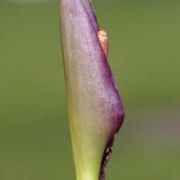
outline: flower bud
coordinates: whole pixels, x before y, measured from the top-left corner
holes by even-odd
[[[97,20],[90,0],[60,0],[61,34],[62,32],[62,43],[64,55],[64,64],[65,78],[67,94],[69,115],[70,128],[75,166],[76,178],[78,180],[104,180],[104,168],[108,160],[111,153],[111,148],[115,133],[117,133],[123,121],[124,111],[120,96],[107,60],[108,48],[108,42],[106,33],[99,31]]]

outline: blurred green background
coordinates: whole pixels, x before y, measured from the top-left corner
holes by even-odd
[[[131,0],[94,0],[96,11],[101,27],[109,31],[110,47],[110,64],[120,87],[122,96],[126,111],[126,119],[124,125],[116,138],[112,156],[107,168],[107,180],[180,180],[180,174],[180,58],[180,52],[179,48],[180,38],[180,1],[148,0],[135,1]],[[59,12],[58,1],[44,0],[0,0],[0,7],[0,180],[68,180],[75,179],[71,151],[70,138],[68,128],[61,48],[60,43]]]

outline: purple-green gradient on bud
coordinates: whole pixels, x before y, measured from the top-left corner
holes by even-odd
[[[60,0],[61,34],[62,32],[62,43],[64,54],[64,62],[65,78],[68,101],[69,118],[74,160],[75,165],[76,179],[79,180],[104,180],[104,173],[103,171],[109,156],[115,133],[117,133],[123,121],[124,111],[118,91],[105,54],[98,38],[98,32],[99,30],[95,14],[93,9],[91,0]]]

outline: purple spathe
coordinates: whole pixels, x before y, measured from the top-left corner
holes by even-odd
[[[109,155],[106,151],[111,148],[114,135],[117,133],[123,121],[124,115],[124,111],[120,96],[108,63],[107,58],[100,44],[97,34],[99,30],[95,14],[90,0],[61,0],[60,7],[62,42],[64,53],[64,66],[66,83],[68,100],[70,124],[73,147],[74,156],[78,155],[81,159],[85,160],[90,156],[91,161],[88,162],[93,164],[93,159],[97,159],[96,156],[101,158],[99,174],[103,172],[106,157]],[[79,171],[79,163],[77,163],[77,157],[75,157],[75,162],[76,170]],[[100,175],[101,180],[105,177]],[[99,151],[97,156],[95,151]],[[87,146],[89,147],[87,152]]]

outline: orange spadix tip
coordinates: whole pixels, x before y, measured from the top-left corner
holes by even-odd
[[[104,52],[107,58],[108,55],[109,47],[109,45],[108,36],[106,31],[104,30],[100,30],[99,32],[98,30],[98,35],[99,41]]]

